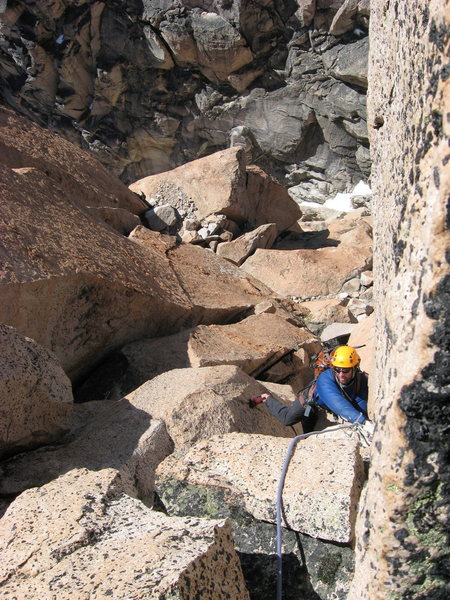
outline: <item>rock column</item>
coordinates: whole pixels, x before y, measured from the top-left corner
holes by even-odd
[[[374,406],[377,424],[369,482],[359,516],[356,573],[349,599],[379,600],[387,598],[424,599],[448,597],[448,572],[444,566],[448,549],[448,510],[449,502],[448,431],[449,413],[448,390],[449,327],[448,322],[449,283],[449,143],[449,44],[450,2],[440,0],[382,1],[372,2],[368,111],[373,165],[372,184],[374,193],[375,231],[374,266],[378,313]]]

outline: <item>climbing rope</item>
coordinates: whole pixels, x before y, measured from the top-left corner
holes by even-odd
[[[282,502],[282,494],[286,475],[293,450],[298,441],[314,435],[318,435],[342,429],[351,428],[359,430],[359,424],[353,423],[330,427],[320,431],[314,431],[296,436],[291,440],[283,466],[279,481],[277,494],[276,513],[277,537],[277,587],[276,600],[282,600],[282,528],[281,524]]]

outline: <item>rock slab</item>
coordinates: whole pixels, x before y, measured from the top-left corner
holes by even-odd
[[[231,433],[199,442],[183,455],[171,455],[160,464],[156,471],[158,495],[175,515],[179,505],[183,511],[193,501],[192,486],[204,490],[197,493],[200,501],[209,495],[210,505],[215,506],[212,498],[217,490],[222,493],[223,501],[229,505],[242,507],[257,520],[276,523],[276,503],[278,483],[290,442],[285,439],[269,436]],[[343,431],[334,431],[299,441],[291,458],[283,490],[283,526],[319,538],[348,544],[352,538],[357,505],[364,478],[362,461],[359,456],[357,436],[348,434]],[[185,484],[188,496],[181,494]]]
[[[0,323],[0,456],[27,448],[54,441],[63,435],[70,428],[73,410],[73,399],[71,383],[54,355],[31,339],[23,336],[12,327]]]
[[[24,453],[3,462],[0,468],[0,493],[8,495],[17,494],[29,488],[42,486],[61,475],[73,469],[83,467],[92,470],[114,468],[120,473],[124,490],[129,496],[137,497],[152,505],[154,486],[154,470],[159,463],[173,451],[173,444],[163,423],[150,417],[147,412],[137,409],[126,400],[89,402],[75,405],[75,425],[63,444],[41,448],[33,452]]]
[[[221,365],[222,366],[176,369],[163,373],[140,387],[126,397],[132,405],[150,414],[153,418],[163,420],[175,445],[175,451],[185,450],[199,440],[210,438],[214,435],[232,432],[242,432],[291,437],[292,433],[290,429],[284,426],[265,411],[261,411],[250,408],[248,402],[251,397],[267,391],[264,386],[235,366]]]
[[[113,469],[94,472],[79,468],[44,486],[25,492],[12,503],[0,522],[0,550],[2,557],[0,569],[0,599],[19,598],[23,600],[76,600],[116,598],[130,598],[144,600],[196,598],[203,600],[249,599],[233,544],[230,528],[226,521],[172,518],[148,509],[137,500],[125,495],[117,472]]]

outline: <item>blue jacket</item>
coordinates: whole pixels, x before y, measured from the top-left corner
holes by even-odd
[[[348,385],[341,388],[337,382],[331,369],[327,369],[318,376],[315,397],[318,405],[326,408],[335,414],[342,417],[345,421],[352,422],[364,423],[368,417],[367,412],[368,385],[366,373],[360,372],[358,376],[360,380],[358,396],[355,389],[355,379]],[[352,400],[347,399],[341,390],[344,390]]]

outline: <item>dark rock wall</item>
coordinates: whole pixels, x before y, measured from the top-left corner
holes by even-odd
[[[370,170],[365,103],[367,82],[368,20],[368,0],[267,0],[142,0],[127,1],[40,1],[10,0],[0,3],[0,67],[1,101],[93,152],[127,183],[150,174],[161,172],[237,143],[245,144],[252,159],[294,189],[292,193],[298,199],[309,197],[321,200],[366,178]]]
[[[370,140],[373,163],[372,180],[374,194],[375,236],[374,255],[375,287],[378,306],[376,361],[377,371],[373,409],[378,423],[366,499],[362,506],[358,524],[357,567],[351,599],[383,600],[388,597],[409,600],[439,600],[450,597],[449,541],[450,481],[448,433],[450,420],[449,385],[450,345],[449,341],[450,259],[450,203],[450,87],[449,76],[450,36],[450,1],[438,0],[384,1],[372,3],[368,107]]]

